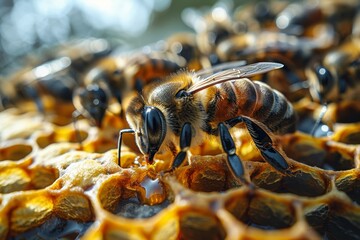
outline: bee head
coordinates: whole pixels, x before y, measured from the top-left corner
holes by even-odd
[[[316,65],[310,70],[312,71],[310,81],[310,91],[313,98],[315,100],[321,103],[322,103],[327,100],[328,100],[328,96],[334,88],[335,80],[332,74],[329,69],[321,65]]]
[[[141,122],[139,131],[136,132],[136,142],[142,153],[147,156],[147,162],[152,163],[154,156],[159,149],[165,137],[166,133],[166,123],[165,118],[162,112],[158,108],[151,106],[145,106],[141,114],[141,118],[140,122]]]

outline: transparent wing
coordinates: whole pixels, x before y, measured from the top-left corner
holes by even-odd
[[[61,58],[54,59],[39,65],[31,69],[29,69],[19,75],[18,79],[22,80],[21,81],[20,83],[21,85],[22,86],[31,86],[39,82],[52,80],[53,79],[48,76],[54,75],[70,67],[71,63],[72,63],[70,58],[68,57],[59,57]]]
[[[198,76],[202,78],[203,79],[215,73],[225,70],[237,68],[246,64],[246,61],[242,60],[243,61],[238,61],[223,63],[207,68],[202,69],[197,71],[196,74]]]
[[[261,62],[252,64],[238,67],[229,67],[230,66],[233,66],[234,63],[230,63],[226,70],[216,72],[210,69],[216,69],[216,67],[204,70],[201,70],[195,73],[199,78],[200,80],[194,83],[187,91],[187,92],[192,94],[217,84],[229,81],[233,81],[238,80],[242,78],[250,77],[255,75],[265,73],[269,71],[283,67],[283,64],[271,62]],[[225,64],[220,67],[225,68]],[[215,72],[212,74],[210,71]]]

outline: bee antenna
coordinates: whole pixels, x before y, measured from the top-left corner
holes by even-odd
[[[122,134],[127,133],[134,133],[136,132],[132,129],[123,129],[119,131],[118,146],[118,164],[121,168],[121,152],[122,138]]]

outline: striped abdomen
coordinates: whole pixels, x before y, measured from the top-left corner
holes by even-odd
[[[208,88],[207,91],[206,96],[211,97],[205,107],[208,117],[208,121],[213,126],[220,122],[239,116],[247,116],[265,124],[272,132],[279,134],[293,132],[296,130],[296,115],[292,106],[282,94],[276,90],[261,82],[256,81],[252,81],[248,79],[243,79],[231,82],[227,82]]]

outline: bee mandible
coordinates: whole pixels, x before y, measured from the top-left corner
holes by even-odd
[[[282,64],[270,62],[262,62],[249,65],[234,67],[235,63],[228,63],[231,69],[223,70],[226,66],[218,66],[196,72],[181,72],[163,81],[146,86],[142,95],[135,92],[126,98],[125,104],[127,120],[131,128],[119,131],[118,152],[118,160],[120,165],[122,134],[127,133],[134,133],[137,145],[147,161],[151,164],[155,155],[159,150],[168,149],[173,152],[175,157],[172,163],[171,171],[180,166],[183,162],[191,145],[199,144],[203,142],[207,135],[219,136],[224,150],[227,155],[227,162],[230,170],[234,176],[242,182],[247,182],[244,178],[244,168],[240,159],[236,152],[235,144],[228,129],[242,122],[245,124],[256,146],[265,160],[274,168],[284,174],[288,174],[290,167],[282,155],[274,148],[272,139],[265,128],[277,134],[289,133],[295,131],[296,116],[293,107],[280,92],[271,88],[262,82],[252,81],[246,78],[283,67]],[[180,150],[177,154],[175,142],[180,144]]]

